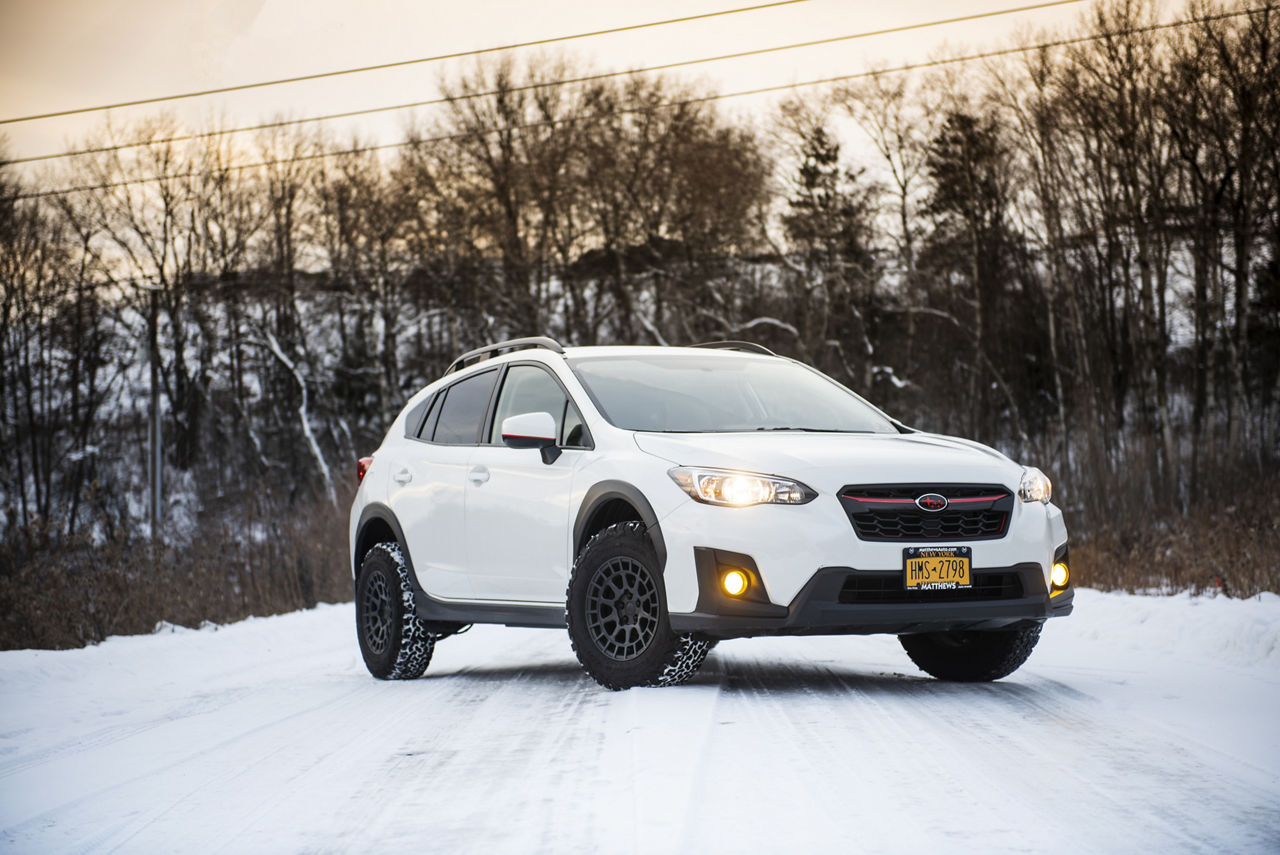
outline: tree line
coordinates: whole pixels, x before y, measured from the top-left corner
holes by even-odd
[[[1245,487],[1269,490],[1280,416],[1280,8],[1195,1],[1176,11],[1189,25],[1159,29],[1161,5],[1153,0],[1105,0],[1073,30],[1027,39],[1067,43],[909,74],[889,70],[792,97],[766,119],[736,117],[683,80],[646,75],[558,85],[582,72],[568,59],[486,62],[442,82],[448,103],[410,128],[406,144],[389,152],[297,127],[191,138],[168,116],[103,130],[84,147],[102,149],[31,181],[0,166],[0,451],[0,520],[9,569],[60,545],[134,542],[145,533],[146,410],[153,376],[163,403],[167,501],[158,538],[179,544],[212,525],[254,542],[279,536],[269,519],[341,502],[356,458],[371,450],[402,403],[465,349],[508,337],[547,333],[569,344],[680,344],[747,338],[814,364],[912,425],[979,438],[1051,473],[1074,528],[1084,534],[1190,513]],[[75,184],[94,188],[35,199],[29,194]]]

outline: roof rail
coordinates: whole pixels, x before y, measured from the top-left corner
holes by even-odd
[[[469,362],[493,358],[504,352],[530,348],[538,348],[547,349],[559,354],[564,354],[564,348],[560,343],[551,338],[543,336],[534,336],[502,341],[463,353],[452,362],[444,373],[447,375],[464,366]]]
[[[719,349],[735,350],[773,356],[777,356],[776,353],[763,346],[753,342],[728,340],[707,342],[691,345],[693,347]]]

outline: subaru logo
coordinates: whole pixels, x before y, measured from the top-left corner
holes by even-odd
[[[936,512],[944,510],[948,505],[948,500],[943,496],[935,493],[923,494],[914,501],[923,511]]]

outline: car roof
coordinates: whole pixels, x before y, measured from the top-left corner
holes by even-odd
[[[688,355],[735,357],[761,357],[767,354],[724,348],[664,346],[630,345],[610,345],[608,346],[584,346],[566,347],[563,355],[567,358],[580,357],[641,356],[655,356]]]
[[[702,357],[731,359],[738,358],[762,358],[790,360],[781,356],[723,348],[637,345],[608,345],[604,346],[566,346],[561,353],[542,348],[524,348],[503,353],[477,361],[446,374],[429,384],[427,388],[438,387],[459,379],[513,362],[528,361],[551,363],[557,357],[570,361],[576,358],[607,358],[647,356],[667,357],[696,355]]]

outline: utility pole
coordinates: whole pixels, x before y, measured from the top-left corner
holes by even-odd
[[[146,458],[149,490],[148,506],[149,536],[153,542],[157,540],[161,514],[162,472],[163,456],[162,425],[159,400],[159,366],[158,335],[159,287],[154,285],[138,285],[149,292],[147,346],[150,380],[149,396],[150,400]]]

